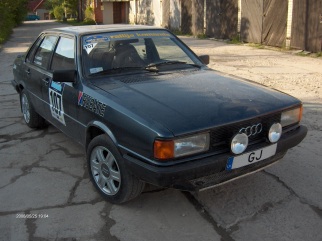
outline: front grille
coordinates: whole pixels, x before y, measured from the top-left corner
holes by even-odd
[[[269,129],[272,124],[280,121],[281,114],[279,112],[278,114],[270,115],[263,116],[249,120],[231,124],[219,127],[211,130],[210,135],[210,152],[222,153],[230,151],[230,143],[233,136],[237,134],[243,128],[261,123],[263,127],[261,133],[249,137],[249,146],[257,144],[266,142]]]

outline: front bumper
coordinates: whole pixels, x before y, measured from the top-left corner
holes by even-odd
[[[228,153],[201,158],[197,160],[191,161],[170,166],[162,166],[152,165],[127,155],[123,156],[128,167],[135,176],[148,183],[162,187],[171,187],[183,190],[193,191],[203,189],[221,184],[234,179],[260,170],[279,160],[286,154],[287,150],[299,144],[305,137],[307,133],[307,129],[304,125],[284,134],[277,144],[276,154],[268,159],[243,167],[229,171],[226,170],[227,159],[233,155]]]

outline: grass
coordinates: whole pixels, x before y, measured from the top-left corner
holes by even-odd
[[[310,53],[308,52],[302,51],[298,53],[295,54],[298,56],[305,57],[310,55]]]
[[[260,49],[264,49],[266,47],[264,45],[255,43],[249,43],[248,46]]]
[[[181,30],[177,29],[171,29],[171,32],[176,35],[184,35]]]
[[[233,35],[232,39],[231,39],[226,43],[233,44],[242,44],[241,39],[240,41],[240,36],[238,35],[234,36]]]
[[[202,33],[203,34],[198,34],[197,37],[199,39],[207,39],[208,37],[206,34]]]
[[[322,52],[318,52],[318,54],[317,52],[315,57],[320,58],[318,57],[322,57]]]
[[[94,20],[90,19],[85,19],[84,21],[80,22],[75,19],[67,19],[67,22],[60,21],[58,22],[65,23],[66,23],[73,26],[77,26],[90,25],[96,25],[96,22]]]

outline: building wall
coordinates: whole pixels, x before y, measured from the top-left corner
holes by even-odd
[[[113,3],[111,2],[104,2],[103,5],[103,24],[113,24]]]
[[[162,24],[162,2],[159,0],[133,0],[135,1],[130,1],[129,8],[129,22],[133,24],[144,24],[157,26],[161,26]]]
[[[171,29],[180,29],[181,27],[181,20],[182,16],[181,11],[181,0],[171,0],[170,3],[170,14],[169,25]]]
[[[46,20],[45,17],[45,13],[48,13],[48,10],[44,9],[37,9],[36,14],[37,15],[40,17],[40,20]]]
[[[257,43],[274,46],[284,46],[308,50],[314,52],[318,52],[322,50],[322,0],[218,0],[134,0],[130,2],[129,15],[130,23],[145,24],[165,27],[196,35],[203,33],[210,37],[221,38],[228,38],[232,39],[239,36],[242,41]]]
[[[154,25],[157,26],[161,26],[162,24],[162,2],[159,0],[152,0],[152,9],[154,17]]]
[[[103,23],[103,10],[102,12],[103,3],[101,3],[98,1],[94,1],[94,14],[96,23]]]
[[[137,10],[136,5],[136,1],[130,1],[129,8],[129,23],[134,24],[136,23],[136,16]]]

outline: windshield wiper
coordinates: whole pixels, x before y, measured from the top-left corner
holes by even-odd
[[[165,62],[152,63],[146,66],[145,69],[151,71],[157,72],[160,70],[156,67],[164,65],[171,65],[180,64],[189,65],[191,66],[200,68],[202,66],[200,66],[196,64],[188,64],[187,62],[179,61],[163,61]]]
[[[89,74],[88,76],[93,76],[102,75],[110,73],[120,72],[126,70],[145,70],[145,68],[141,67],[133,67],[127,66],[129,67],[120,67],[109,69],[104,70],[94,73]]]

